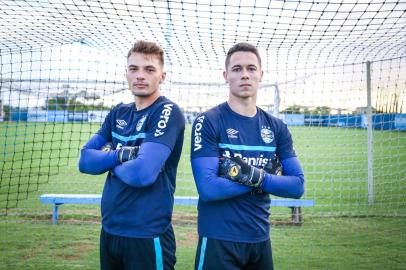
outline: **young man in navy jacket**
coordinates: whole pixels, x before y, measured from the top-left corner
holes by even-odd
[[[160,94],[159,87],[165,79],[163,50],[153,42],[137,41],[128,53],[126,75],[130,91],[134,96],[134,102],[129,104],[120,103],[109,112],[101,128],[85,145],[81,151],[79,166],[81,172],[91,174],[100,174],[108,172],[101,200],[102,226],[100,241],[100,259],[101,269],[174,269],[176,244],[171,222],[174,198],[176,172],[182,149],[185,124],[183,114],[177,105]]]
[[[287,127],[281,120],[270,115],[256,106],[258,88],[263,76],[260,54],[252,44],[240,43],[233,46],[228,52],[226,59],[226,69],[223,74],[226,81],[229,85],[229,100],[198,116],[194,122],[192,129],[191,160],[194,177],[199,195],[198,212],[198,223],[199,241],[196,254],[195,269],[225,269],[273,269],[272,251],[269,235],[269,222],[270,194],[283,197],[300,198],[304,191],[304,176],[301,166],[294,150],[291,135]]]

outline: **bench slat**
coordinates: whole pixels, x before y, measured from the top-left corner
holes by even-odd
[[[49,203],[56,204],[100,204],[101,200],[101,195],[97,194],[45,194],[40,196],[40,201],[45,204]]]
[[[44,194],[40,196],[40,201],[45,204],[54,204],[53,208],[52,219],[53,224],[57,224],[58,218],[58,209],[60,205],[65,204],[100,204],[101,200],[101,194]],[[292,199],[271,199],[271,206],[281,206],[288,207],[292,209],[292,220],[294,224],[301,224],[301,212],[300,207],[307,207],[314,206],[314,200]],[[174,204],[179,205],[197,205],[198,201],[198,197],[196,196],[189,197],[181,196],[174,196]]]
[[[57,204],[100,204],[101,200],[101,194],[45,194],[40,196],[40,201],[45,204],[50,204],[48,203]],[[314,206],[314,200],[292,199],[271,199],[271,206],[299,207],[307,207]],[[197,205],[198,197],[194,196],[189,197],[181,196],[174,196],[174,203],[177,205]]]

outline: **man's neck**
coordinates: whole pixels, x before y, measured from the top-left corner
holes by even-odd
[[[159,90],[157,91],[156,91],[151,95],[146,97],[140,96],[135,96],[135,104],[137,111],[144,109],[148,107],[154,103],[160,96],[160,94]]]
[[[230,97],[227,103],[233,111],[239,114],[247,117],[251,117],[255,116],[257,112],[256,103],[256,99],[252,97],[250,98],[243,99]]]

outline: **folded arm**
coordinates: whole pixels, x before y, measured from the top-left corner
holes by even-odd
[[[301,166],[299,160],[295,157],[291,157],[281,161],[283,170],[283,175],[281,176],[265,173],[265,178],[262,184],[261,188],[266,192],[276,196],[290,198],[299,198],[303,195],[304,191],[304,174]]]
[[[191,161],[193,173],[199,195],[200,198],[204,201],[213,201],[222,200],[234,197],[250,192],[253,188],[239,184],[218,176],[219,162],[219,157],[198,157],[200,158],[195,158]]]
[[[114,176],[129,185],[136,187],[145,187],[153,184],[156,180],[171,152],[171,149],[167,146],[163,144],[151,142],[144,142],[141,146],[135,159],[125,162],[120,165],[114,167],[113,172]]]
[[[78,166],[80,172],[95,175],[101,174],[106,172],[112,169],[120,163],[117,156],[117,150],[111,151],[102,151],[101,149],[107,142],[103,136],[96,134],[87,142],[81,150],[80,158]]]

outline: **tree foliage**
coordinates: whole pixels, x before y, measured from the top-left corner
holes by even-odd
[[[288,114],[308,114],[309,112],[309,111],[308,107],[301,105],[292,105],[290,106],[289,106],[284,110],[281,111],[281,113]]]
[[[50,110],[57,110],[78,111],[100,110],[109,110],[110,108],[104,105],[102,102],[95,104],[88,105],[81,102],[74,97],[69,98],[67,97],[58,96],[47,99],[45,108],[43,109]]]

